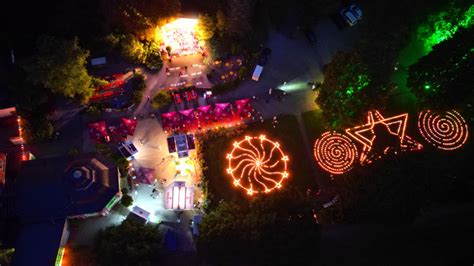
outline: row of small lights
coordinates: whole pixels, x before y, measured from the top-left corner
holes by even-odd
[[[462,116],[458,112],[454,110],[443,113],[434,112],[430,110],[419,112],[418,123],[418,128],[423,138],[435,147],[442,150],[453,150],[461,148],[467,141],[469,134],[467,124]],[[316,141],[314,147],[314,155],[321,168],[332,174],[342,174],[350,170],[358,156],[356,147],[350,138],[336,132],[326,132],[320,136]],[[365,161],[369,163],[372,162],[365,157],[373,144],[373,139],[360,139],[349,130],[356,130],[364,126],[358,126],[351,129],[346,129],[347,133],[363,145],[363,152],[361,155],[361,163]],[[405,135],[406,127],[406,123],[399,128],[399,132],[395,132],[401,138],[401,147],[404,138],[411,139]],[[375,114],[381,123],[388,125],[384,121],[392,118],[385,119],[377,110]],[[374,119],[370,112],[367,120],[373,123]],[[421,144],[418,144],[414,149],[422,149]],[[396,118],[405,116],[408,114],[404,114],[393,117]],[[390,150],[387,148],[384,151],[385,155]],[[394,132],[389,133],[394,134]]]
[[[18,127],[19,137],[20,138],[22,142],[20,146],[21,148],[21,160],[24,161],[28,160],[28,156],[25,149],[23,134],[22,121],[21,116],[18,115],[17,118],[17,123]]]

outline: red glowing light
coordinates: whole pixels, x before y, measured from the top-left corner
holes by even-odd
[[[418,127],[421,134],[426,141],[438,149],[447,150],[454,150],[463,146],[467,141],[469,133],[467,124],[462,116],[455,110],[444,112],[443,113],[427,110],[419,113],[418,120]]]
[[[350,170],[358,156],[357,148],[351,139],[344,135],[334,132],[325,132],[321,137],[317,139],[314,145],[314,155],[318,163],[324,170],[333,174],[342,174]]]
[[[231,152],[227,154],[228,165],[227,172],[232,178],[235,186],[243,188],[250,195],[258,193],[267,193],[275,189],[281,188],[283,181],[289,177],[288,169],[288,157],[281,148],[279,143],[271,140],[267,139],[265,135],[251,137],[247,136],[242,140],[233,143],[233,148]]]

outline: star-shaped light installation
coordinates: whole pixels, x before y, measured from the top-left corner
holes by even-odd
[[[420,150],[424,147],[419,143],[415,141],[406,134],[406,130],[408,118],[408,114],[406,113],[386,118],[381,115],[379,111],[369,111],[367,118],[368,122],[366,124],[352,128],[346,129],[346,133],[363,146],[363,148],[359,158],[361,164],[371,163],[374,160],[383,156],[378,152],[374,152],[373,149],[377,135],[373,127],[379,126],[385,129],[387,133],[393,136],[396,136],[398,140],[397,145],[393,146],[387,145],[383,150],[384,155],[390,152],[416,150]]]
[[[234,142],[232,151],[227,154],[228,166],[226,173],[232,177],[234,186],[244,189],[248,195],[253,195],[259,193],[268,193],[275,189],[281,188],[284,181],[289,177],[288,168],[289,157],[282,150],[279,143],[266,138],[265,134],[258,136],[246,136],[242,140]]]

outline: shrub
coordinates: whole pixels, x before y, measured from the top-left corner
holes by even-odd
[[[143,96],[144,91],[146,87],[145,78],[142,74],[135,74],[131,80],[130,79],[132,91],[132,101],[137,104],[140,103],[141,100]]]
[[[160,90],[153,98],[151,104],[154,109],[158,109],[160,108],[168,105],[171,104],[172,100],[172,96],[166,91]]]
[[[130,195],[126,194],[124,195],[123,195],[121,199],[121,203],[124,207],[128,207],[132,206],[133,202],[133,198]]]

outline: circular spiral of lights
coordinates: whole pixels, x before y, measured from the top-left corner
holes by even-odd
[[[333,174],[342,174],[350,170],[358,157],[357,148],[351,139],[345,135],[334,132],[325,132],[321,137],[316,140],[314,146],[314,156],[319,165],[326,171]]]
[[[468,127],[463,117],[455,110],[448,111],[441,113],[428,110],[419,113],[418,120],[418,127],[421,134],[426,141],[435,147],[444,150],[454,150],[459,148],[465,144],[468,138]]]
[[[282,150],[279,143],[271,140],[267,139],[265,135],[251,137],[247,136],[242,140],[234,142],[232,151],[227,154],[228,165],[227,172],[233,179],[233,184],[237,187],[243,188],[250,195],[258,193],[267,193],[275,189],[281,188],[283,181],[289,177],[288,169],[288,164],[289,158]]]

